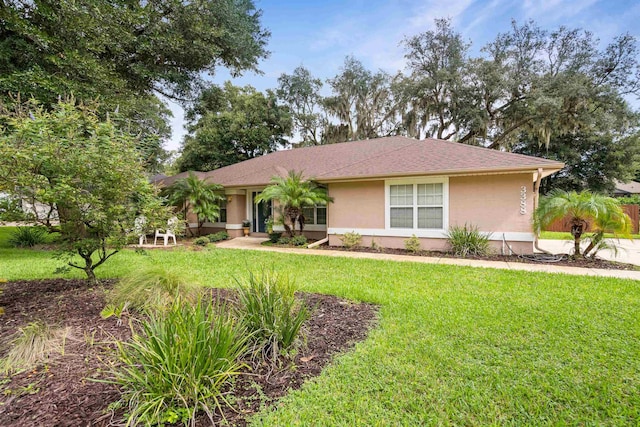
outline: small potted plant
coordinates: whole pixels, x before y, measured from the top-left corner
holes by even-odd
[[[244,234],[244,236],[248,236],[250,231],[251,222],[247,219],[246,219],[242,221],[242,225]]]

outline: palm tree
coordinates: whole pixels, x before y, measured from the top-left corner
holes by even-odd
[[[218,219],[220,212],[220,201],[225,198],[219,193],[223,190],[223,186],[213,183],[208,183],[204,180],[199,179],[195,173],[189,172],[188,177],[177,180],[175,183],[166,189],[169,199],[169,203],[180,208],[184,215],[185,221],[187,220],[187,213],[190,211],[196,215],[197,219],[197,233],[199,237],[201,228],[206,219],[213,220]]]
[[[553,190],[546,196],[541,198],[538,207],[534,213],[534,229],[537,234],[544,228],[560,218],[570,217],[571,230],[570,231],[574,239],[574,257],[578,258],[590,255],[588,254],[602,245],[605,232],[617,235],[629,236],[631,228],[631,220],[625,213],[616,199],[587,191],[579,193],[573,191]],[[590,222],[593,229],[593,234],[589,235],[590,244],[582,254],[580,248],[581,238],[586,230]]]
[[[312,179],[304,179],[302,172],[290,171],[287,177],[273,176],[269,184],[255,200],[256,204],[265,201],[276,200],[281,206],[283,213],[283,223],[286,231],[292,238],[296,230],[296,224],[300,224],[300,235],[304,228],[304,218],[302,214],[303,208],[318,205],[323,205],[334,200],[328,196],[326,189],[318,186]]]

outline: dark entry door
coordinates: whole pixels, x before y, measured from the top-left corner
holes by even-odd
[[[257,204],[253,203],[253,218],[252,231],[255,232],[266,233],[266,226],[265,222],[267,218],[271,215],[272,207],[271,201],[263,201]],[[261,192],[252,192],[252,203],[260,193]]]

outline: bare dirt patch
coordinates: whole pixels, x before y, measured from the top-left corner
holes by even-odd
[[[111,355],[108,342],[118,339],[123,340],[131,338],[128,324],[113,318],[102,320],[98,314],[104,306],[104,289],[114,284],[110,281],[103,282],[101,287],[89,288],[83,280],[52,279],[39,281],[17,281],[4,284],[0,304],[6,311],[0,318],[0,357],[8,350],[7,341],[23,326],[38,319],[51,325],[70,327],[72,332],[66,342],[64,355],[60,355],[35,369],[10,376],[0,374],[0,424],[7,426],[102,426],[122,423],[121,413],[113,414],[107,406],[119,398],[118,389],[113,385],[89,380],[107,378],[105,366]],[[295,356],[293,370],[290,362],[283,359],[277,369],[260,364],[237,379],[233,390],[235,405],[217,416],[218,420],[225,418],[230,425],[245,425],[245,420],[262,407],[271,405],[290,390],[299,388],[305,380],[318,375],[336,353],[345,351],[364,338],[377,319],[377,308],[369,304],[349,302],[333,296],[314,294],[301,294],[302,299],[313,309],[312,317],[305,325],[306,343]],[[227,290],[212,290],[212,298],[234,300],[234,292]],[[200,417],[197,424],[206,425],[211,423],[204,417]]]

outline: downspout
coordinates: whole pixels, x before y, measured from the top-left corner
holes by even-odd
[[[539,191],[542,177],[542,173],[543,169],[542,168],[538,168],[536,181],[534,191],[534,207],[533,205],[534,212],[538,208],[539,198]],[[550,252],[539,247],[539,232],[536,231],[535,235],[534,244],[534,248],[542,253],[551,254]]]
[[[329,241],[329,238],[327,234],[327,237],[324,238],[308,245],[307,248],[311,249],[312,248],[319,246]]]

